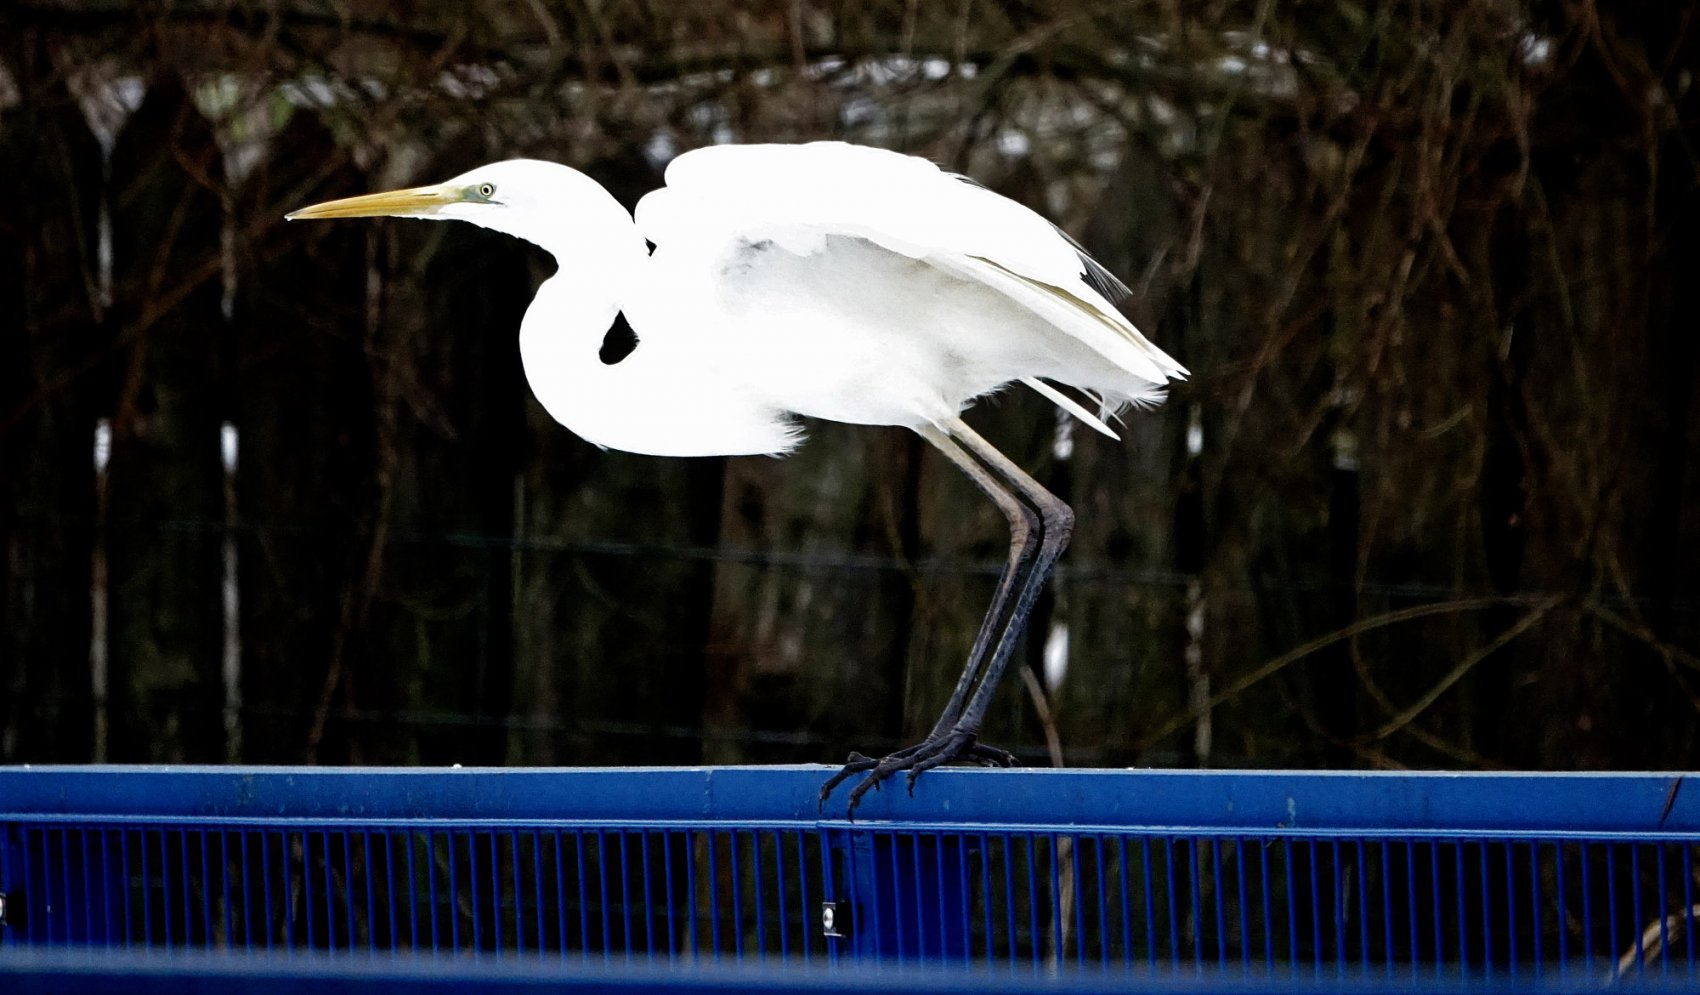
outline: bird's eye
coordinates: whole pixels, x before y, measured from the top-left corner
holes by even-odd
[[[487,183],[483,183],[478,186],[477,191],[479,196],[487,200],[493,197],[496,188],[493,184]]]

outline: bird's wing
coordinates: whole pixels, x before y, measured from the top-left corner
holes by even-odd
[[[662,246],[685,241],[768,240],[803,255],[820,250],[829,236],[857,237],[994,288],[1092,346],[1125,369],[1157,386],[1186,375],[1186,370],[1142,336],[1111,302],[1128,290],[1066,234],[1041,215],[966,178],[944,171],[928,160],[881,149],[835,142],[798,145],[736,145],[704,147],[678,156],[666,170],[666,186],[646,196],[637,209],[637,224],[649,240]]]

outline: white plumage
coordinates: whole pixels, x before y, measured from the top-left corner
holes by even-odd
[[[554,254],[560,268],[540,289],[519,330],[527,379],[550,415],[592,443],[633,452],[672,456],[784,453],[800,442],[799,416],[915,429],[964,469],[1010,518],[1011,562],[950,708],[925,743],[879,762],[858,758],[840,774],[872,770],[851,800],[894,769],[922,770],[951,758],[1006,763],[1009,755],[974,744],[985,702],[1072,523],[1068,509],[970,430],[958,416],[974,399],[1014,382],[1025,383],[1100,432],[1115,435],[1106,419],[1123,406],[1153,404],[1186,370],[1144,337],[1114,306],[1127,289],[1040,214],[922,159],[850,144],[716,146],[685,153],[669,164],[665,186],[647,195],[631,216],[597,183],[564,165],[517,159],[480,167],[442,184],[328,202],[293,213],[292,219],[385,215],[464,220],[529,240]],[[620,342],[622,313],[637,342]]]

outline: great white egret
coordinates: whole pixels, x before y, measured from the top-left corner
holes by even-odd
[[[1033,605],[1073,529],[1072,511],[963,422],[959,416],[975,399],[1019,380],[1094,429],[1115,438],[1108,419],[1124,405],[1152,405],[1186,370],[1145,338],[1111,303],[1128,290],[1062,231],[1034,211],[920,158],[841,142],[799,145],[714,146],[684,153],[667,166],[665,186],[644,196],[633,217],[595,181],[565,165],[533,160],[494,162],[443,183],[325,202],[289,214],[291,219],[393,216],[470,222],[535,243],[555,256],[559,270],[542,284],[522,323],[518,339],[525,373],[540,402],[556,420],[592,443],[637,453],[682,456],[786,453],[802,441],[797,416],[911,428],[969,476],[1007,517],[1011,535],[1009,556],[958,683],[936,725],[922,742],[877,760],[857,754],[820,789],[822,801],[843,780],[864,772],[848,804],[900,769],[909,777],[948,761],[1011,766],[1011,755],[976,741],[988,705]]]

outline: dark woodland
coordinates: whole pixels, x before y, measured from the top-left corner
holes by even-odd
[[[632,204],[677,152],[709,143],[843,138],[929,156],[1051,216],[1134,288],[1128,314],[1194,374],[1157,411],[1128,413],[1122,443],[1067,429],[1044,399],[1015,391],[982,401],[968,419],[1079,512],[1076,537],[988,723],[987,737],[1033,764],[1386,768],[1691,769],[1700,763],[1700,17],[1695,2],[1454,0],[1170,3],[1163,0],[762,2],[352,0],[9,0],[0,24],[0,762],[626,764],[832,761],[917,740],[948,696],[1005,552],[1003,517],[910,433],[817,423],[791,459],[666,460],[598,450],[552,422],[529,394],[516,352],[519,318],[550,263],[539,250],[469,226],[380,221],[288,225],[284,212],[329,197],[444,179],[484,161],[525,155],[575,164]]]

